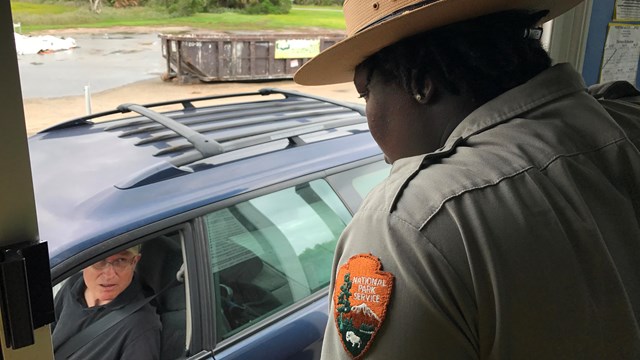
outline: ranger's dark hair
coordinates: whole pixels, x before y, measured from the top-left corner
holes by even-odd
[[[524,34],[526,30],[534,27],[547,12],[530,13],[525,11],[505,11],[453,24],[422,33],[400,41],[381,50],[364,61],[360,66],[364,66],[370,73],[374,71],[388,81],[399,81],[410,94],[414,94],[421,89],[427,76],[453,94],[469,94],[475,102],[483,103],[516,86],[520,85],[551,66],[551,60],[541,44],[540,40],[525,38]]]

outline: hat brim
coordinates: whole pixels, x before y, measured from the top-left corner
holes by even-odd
[[[548,14],[541,22],[545,22],[559,16],[584,0],[441,0],[393,18],[354,34],[328,48],[304,64],[294,75],[294,82],[303,85],[325,85],[352,81],[355,68],[364,60],[378,51],[402,39],[428,30],[485,15],[508,10],[528,10],[532,11],[549,10]]]

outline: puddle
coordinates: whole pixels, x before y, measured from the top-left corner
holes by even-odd
[[[166,63],[162,57],[160,39],[157,33],[148,34],[129,34],[125,35],[111,34],[106,35],[96,34],[77,34],[71,35],[75,40],[78,47],[70,50],[34,55],[19,55],[18,60],[23,98],[43,97],[47,98],[67,96],[84,95],[84,88],[88,85],[93,93],[160,76],[165,71]]]

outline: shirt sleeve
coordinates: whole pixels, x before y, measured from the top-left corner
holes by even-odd
[[[353,256],[360,254],[370,254],[380,259],[382,271],[392,274],[394,278],[393,290],[381,325],[372,337],[362,359],[478,359],[477,335],[475,330],[476,318],[475,300],[461,276],[438,248],[416,227],[391,214],[380,211],[362,211],[354,219],[344,234],[337,248],[337,268],[347,264]],[[336,308],[334,294],[341,291],[339,279],[333,279],[331,296],[332,302],[323,348],[322,359],[351,359],[347,351],[358,339],[352,335],[342,336],[335,320],[340,315]],[[351,306],[357,305],[352,301]]]
[[[71,291],[72,285],[78,280],[78,275],[74,275],[67,279],[61,287],[56,294],[54,298],[54,309],[55,319],[51,326],[51,332],[53,333],[57,324],[60,319],[61,314],[65,304],[72,296]]]

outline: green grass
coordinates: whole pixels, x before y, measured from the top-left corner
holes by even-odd
[[[57,15],[70,12],[73,12],[77,10],[77,7],[73,5],[57,4],[42,4],[23,2],[17,2],[13,1],[11,4],[12,15],[13,14],[15,19],[16,14],[31,16],[46,15],[44,16],[53,15]]]
[[[139,7],[123,9],[104,7],[100,14],[96,14],[89,11],[88,4],[76,5],[64,5],[42,4],[12,1],[11,5],[14,22],[21,22],[23,33],[27,33],[53,29],[76,28],[106,28],[118,26],[153,26],[157,27],[168,26],[186,26],[196,28],[222,31],[227,30],[286,30],[306,28],[319,28],[335,30],[343,30],[345,26],[342,12],[336,7],[296,6],[286,15],[247,15],[234,12],[212,13],[200,13],[187,17],[172,17],[162,10],[149,7]]]

